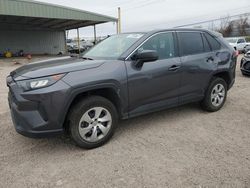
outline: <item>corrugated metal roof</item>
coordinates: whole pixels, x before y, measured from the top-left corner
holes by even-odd
[[[111,17],[86,11],[60,6],[52,4],[37,2],[39,1],[23,0],[0,0],[0,14],[4,15],[23,16],[34,17],[49,18],[62,19],[83,20],[103,21],[112,22],[110,21],[115,21],[118,19]]]
[[[35,18],[50,19],[58,20],[62,22],[63,20],[68,21],[66,20],[75,21],[79,21],[78,23],[74,22],[74,26],[83,26],[96,24],[101,23],[110,22],[114,22],[118,20],[116,18],[90,12],[77,9],[60,6],[52,4],[37,2],[39,1],[25,0],[0,0],[0,16],[25,17]],[[69,25],[68,28],[64,28],[66,29],[70,29]],[[68,25],[65,21],[64,24]]]

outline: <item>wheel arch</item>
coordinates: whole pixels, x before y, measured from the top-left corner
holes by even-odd
[[[227,84],[227,89],[231,88],[230,87],[231,81],[230,73],[227,71],[222,71],[218,72],[214,74],[213,75],[211,79],[210,78],[210,82],[214,77],[219,77],[223,79],[224,79]]]
[[[80,88],[76,89],[71,92],[69,102],[67,103],[63,117],[64,117],[62,121],[64,130],[65,129],[68,130],[69,120],[68,118],[71,110],[73,106],[77,104],[78,101],[83,99],[89,96],[101,96],[107,99],[113,103],[118,113],[119,117],[119,118],[123,118],[123,115],[124,117],[122,106],[123,108],[124,103],[120,94],[120,89],[116,86],[113,84],[101,85],[103,86],[93,86],[86,88]]]

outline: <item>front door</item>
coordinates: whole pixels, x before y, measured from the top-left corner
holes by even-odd
[[[180,73],[179,71],[181,67],[180,59],[181,58],[177,57],[173,32],[166,32],[162,33],[159,33],[152,36],[137,49],[135,53],[139,51],[148,50],[154,50],[158,53],[159,57],[158,61],[144,63],[142,67],[138,68],[134,66],[134,62],[131,60],[127,61],[126,64],[128,76],[128,84],[129,106],[130,116],[133,116],[165,108],[174,106],[178,104],[179,89],[180,83]]]

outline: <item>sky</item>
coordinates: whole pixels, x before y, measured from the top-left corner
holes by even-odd
[[[244,13],[250,13],[250,0],[38,0],[38,1],[61,5],[75,8],[110,16],[117,17],[117,8],[121,6],[122,32],[147,31],[157,29],[176,27],[176,26],[214,19]],[[116,33],[116,25],[113,23],[108,23],[104,24],[96,25],[97,32],[97,36],[104,36]],[[93,37],[93,27],[87,27],[80,29],[80,37]],[[76,30],[71,30],[69,33],[69,38],[76,37]]]

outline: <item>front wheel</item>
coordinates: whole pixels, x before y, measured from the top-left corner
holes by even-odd
[[[110,101],[105,98],[98,96],[93,96],[85,99],[81,101],[75,106],[73,108],[70,114],[70,129],[71,135],[73,139],[77,145],[83,148],[90,149],[98,147],[102,145],[108,141],[112,136],[114,132],[116,125],[117,125],[118,117],[116,109]]]
[[[207,111],[213,112],[217,111],[222,108],[226,100],[227,94],[227,85],[224,79],[220,78],[217,77],[212,80],[207,90],[204,98],[202,102],[201,103],[202,108]]]

